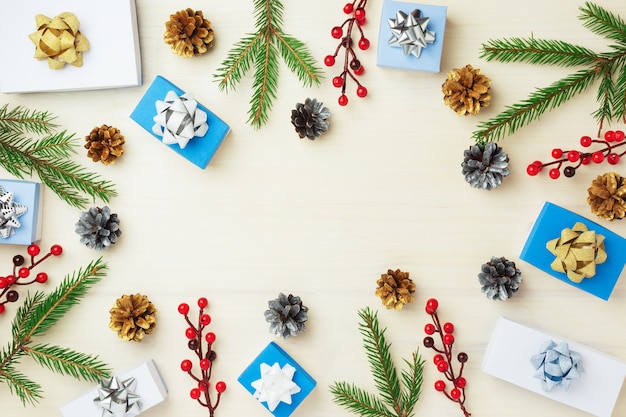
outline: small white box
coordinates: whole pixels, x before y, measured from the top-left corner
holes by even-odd
[[[30,0],[26,1],[3,1],[0,6],[0,14],[6,18],[0,26],[1,52],[3,58],[0,62],[0,92],[7,93],[84,90],[126,87],[141,85],[141,66],[135,0],[86,1],[82,0]],[[83,53],[83,64],[80,68],[69,65],[57,70],[50,69],[46,60],[39,60],[33,57],[36,48],[28,35],[37,31],[35,24],[35,15],[42,14],[52,18],[64,12],[74,13],[80,22],[79,30],[90,42],[90,49]]]
[[[115,375],[121,380],[125,380],[133,376],[137,382],[136,390],[134,393],[140,396],[139,402],[141,413],[164,401],[167,395],[168,390],[153,360],[149,360],[132,370],[120,375]],[[98,397],[98,385],[90,391],[62,407],[61,408],[61,414],[65,417],[101,417],[103,409],[94,403],[93,400]]]
[[[610,417],[621,389],[626,373],[626,364],[616,359],[588,347],[512,321],[505,318],[499,318],[487,347],[482,365],[484,372],[559,402],[600,417]],[[572,381],[568,390],[564,391],[558,385],[550,391],[543,391],[540,379],[534,378],[535,370],[530,361],[531,356],[538,354],[541,346],[547,340],[552,340],[556,343],[568,342],[570,350],[578,352],[582,355],[581,365],[583,370],[579,378]]]

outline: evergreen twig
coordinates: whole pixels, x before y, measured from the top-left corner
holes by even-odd
[[[423,367],[424,363],[419,354],[419,349],[412,353],[412,360],[403,360],[409,369],[401,371],[402,379],[398,378],[396,368],[390,354],[391,344],[386,342],[384,335],[386,329],[380,329],[377,314],[366,307],[358,312],[362,321],[359,325],[360,332],[363,337],[363,343],[371,370],[378,395],[371,394],[353,384],[345,382],[335,382],[330,386],[330,390],[334,397],[334,402],[363,417],[410,417],[413,413],[413,409],[419,398],[423,376]]]
[[[118,194],[110,181],[102,180],[97,173],[90,172],[79,164],[70,159],[78,145],[76,138],[66,131],[56,132],[54,117],[47,112],[32,110],[19,106],[10,109],[7,103],[0,108],[0,166],[12,175],[21,179],[37,174],[42,182],[72,207],[85,208],[89,201],[88,196],[94,200],[98,198],[106,202]],[[44,136],[37,140],[27,137],[29,133]]]
[[[67,276],[52,293],[46,296],[40,292],[28,296],[24,303],[18,310],[11,325],[13,339],[0,353],[0,381],[7,384],[11,393],[17,395],[23,403],[36,403],[43,395],[41,386],[16,370],[15,366],[23,356],[29,356],[38,364],[60,374],[80,379],[97,382],[103,377],[109,377],[110,368],[95,356],[74,351],[70,349],[47,344],[32,345],[33,337],[44,333],[67,313],[71,307],[79,303],[90,287],[99,281],[104,275],[108,265],[99,258],[72,274]]]
[[[561,105],[576,95],[586,90],[597,81],[600,80],[596,97],[600,107],[591,114],[599,124],[598,137],[605,121],[620,119],[626,121],[626,24],[622,18],[588,1],[579,8],[581,12],[579,18],[585,27],[593,32],[617,43],[609,46],[611,52],[597,53],[586,48],[562,41],[530,38],[513,38],[489,41],[483,44],[480,57],[488,61],[517,62],[568,67],[584,66],[585,68],[558,80],[547,87],[537,89],[519,103],[507,106],[505,110],[487,121],[478,124],[478,130],[472,133],[472,138],[479,144],[496,141],[515,132],[520,128],[540,118],[542,114]]]
[[[214,76],[219,80],[219,89],[227,92],[235,89],[238,84],[250,68],[254,66],[254,72],[248,122],[257,129],[267,122],[278,89],[279,67],[279,55],[291,71],[295,73],[301,83],[307,87],[320,83],[321,75],[321,69],[317,67],[314,58],[304,43],[282,31],[283,18],[283,6],[280,0],[254,0],[254,10],[256,33],[247,34],[238,41],[229,52]]]

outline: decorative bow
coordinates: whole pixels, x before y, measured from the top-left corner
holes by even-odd
[[[260,402],[267,402],[268,409],[273,412],[280,402],[291,404],[291,395],[300,392],[300,387],[292,381],[296,368],[286,363],[282,369],[276,361],[271,367],[265,363],[261,363],[260,368],[261,378],[251,383],[252,387],[256,390],[253,396]]]
[[[181,149],[184,149],[188,143],[194,136],[201,137],[205,135],[209,128],[207,121],[207,114],[198,108],[198,102],[194,100],[190,94],[184,94],[179,97],[174,91],[169,91],[166,96],[164,101],[157,100],[155,104],[157,112],[157,114],[153,119],[155,123],[152,130],[156,134],[162,137],[165,144],[173,144],[178,143]]]
[[[69,12],[65,12],[51,19],[43,14],[39,14],[35,16],[37,31],[29,35],[29,37],[36,47],[35,53],[34,57],[39,60],[47,59],[48,63],[50,69],[60,69],[64,67],[66,63],[78,67],[83,65],[82,53],[89,50],[90,45],[88,40],[79,30],[80,23],[77,17],[73,14]]]
[[[14,228],[18,228],[22,225],[17,218],[27,212],[27,206],[15,202],[14,199],[13,193],[9,191],[4,191],[0,185],[0,238],[7,238],[15,234]]]
[[[582,356],[577,352],[569,350],[568,344],[564,342],[557,345],[556,343],[550,340],[543,343],[541,347],[540,353],[532,356],[530,362],[537,371],[534,377],[542,380],[542,387],[545,391],[549,391],[559,384],[564,391],[568,390],[572,380],[579,378],[582,367],[580,363]]]
[[[388,22],[392,36],[388,42],[389,45],[395,47],[402,47],[404,53],[407,57],[410,53],[419,59],[422,49],[435,42],[435,32],[427,30],[430,18],[421,17],[421,10],[415,9],[408,15],[402,11],[396,11],[396,19],[388,19]]]
[[[102,417],[132,417],[136,416],[141,412],[139,402],[140,396],[134,393],[136,386],[136,380],[132,377],[121,382],[116,376],[109,379],[102,379],[98,392],[98,396],[92,401],[97,405],[103,408]]]
[[[581,222],[577,222],[571,229],[566,228],[561,231],[561,237],[547,242],[546,247],[556,258],[550,265],[553,270],[566,273],[569,279],[575,283],[579,283],[585,278],[589,278],[594,276],[596,271],[596,264],[600,264],[606,261],[607,257],[604,245],[604,236],[588,230],[587,226]]]

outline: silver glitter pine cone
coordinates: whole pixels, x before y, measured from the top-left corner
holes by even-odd
[[[520,283],[522,282],[521,271],[517,269],[515,263],[503,257],[492,257],[490,261],[481,266],[481,273],[478,274],[479,282],[482,285],[481,292],[486,294],[487,298],[491,300],[500,300],[504,301],[513,296],[514,293],[518,291]]]
[[[329,122],[330,112],[328,108],[323,106],[323,103],[313,99],[307,98],[304,104],[300,103],[296,103],[296,108],[291,111],[291,122],[295,129],[301,139],[305,137],[311,140],[321,136],[322,133],[327,131],[329,127]]]
[[[490,190],[499,187],[502,183],[502,179],[509,175],[508,163],[509,161],[508,155],[495,143],[491,142],[486,144],[477,144],[464,151],[464,160],[462,164],[462,172],[466,180],[472,187]]]
[[[111,245],[115,244],[122,233],[119,227],[119,220],[117,214],[111,212],[109,206],[105,206],[101,208],[97,207],[92,207],[87,211],[81,213],[79,220],[75,226],[76,233],[80,235],[80,242],[85,245],[96,250],[108,249]]]
[[[300,297],[289,294],[287,297],[284,293],[280,293],[278,298],[268,302],[268,309],[264,313],[266,321],[270,323],[270,332],[287,339],[292,336],[296,336],[305,330],[305,323],[308,318],[308,308],[302,304]]]

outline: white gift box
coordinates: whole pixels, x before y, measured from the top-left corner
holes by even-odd
[[[26,1],[3,1],[0,6],[0,14],[5,17],[0,28],[0,37],[3,41],[0,47],[0,52],[3,58],[0,62],[0,92],[5,93],[84,90],[126,87],[141,85],[141,65],[135,4],[135,0],[88,1],[78,0],[30,0]],[[42,14],[52,18],[64,12],[73,13],[80,21],[79,31],[88,39],[90,46],[89,50],[83,53],[83,63],[80,68],[67,64],[63,68],[55,70],[49,68],[47,61],[34,58],[35,46],[28,35],[37,31],[35,24],[35,15]]]
[[[570,406],[600,417],[610,417],[621,389],[626,373],[626,364],[605,354],[575,342],[564,339],[536,329],[530,328],[505,318],[499,318],[487,347],[482,365],[482,371],[541,395]],[[582,355],[581,363],[582,371],[579,378],[572,380],[568,390],[564,391],[560,386],[553,387],[551,391],[543,391],[540,379],[534,378],[536,371],[529,361],[532,356],[539,353],[541,345],[548,340],[552,340],[556,343],[567,342],[571,351],[576,351]]]
[[[136,368],[119,375],[114,375],[122,381],[132,377],[136,380],[137,384],[134,393],[140,396],[139,403],[141,413],[164,401],[167,395],[168,390],[153,360],[149,360]],[[88,392],[62,407],[61,408],[61,413],[63,417],[101,417],[103,409],[92,401],[98,397],[98,385]]]

